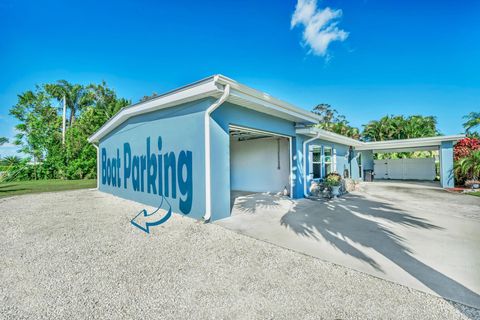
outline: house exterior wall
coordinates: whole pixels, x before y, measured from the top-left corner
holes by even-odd
[[[199,220],[205,213],[205,143],[204,124],[205,110],[216,100],[212,98],[205,99],[130,118],[102,139],[99,144],[99,167],[100,177],[99,190],[152,206],[159,206],[163,195],[175,212],[188,215]],[[211,114],[210,122],[211,144],[211,179],[212,221],[230,216],[230,148],[229,125],[235,125],[274,133],[295,138],[295,123],[229,103],[225,103]]]
[[[229,126],[232,125],[265,131],[275,134],[283,135],[291,137],[295,137],[295,123],[290,121],[279,118],[226,102],[212,113],[210,122],[211,126],[211,139],[212,157],[211,161],[212,181],[212,188],[211,192],[212,202],[212,219],[219,219],[230,216],[230,192],[231,188],[230,173],[230,149]],[[295,167],[295,159],[291,162]]]
[[[120,197],[137,201],[154,207],[160,205],[163,195],[174,212],[185,214],[197,219],[201,218],[205,212],[205,182],[204,111],[211,103],[210,99],[205,99],[134,117],[129,119],[101,140],[99,144],[100,159],[99,164],[100,168],[99,185],[100,190]]]
[[[331,147],[335,156],[336,160],[336,164],[333,170],[343,176],[345,170],[348,170],[350,177],[354,179],[359,179],[359,175],[358,164],[355,157],[359,154],[352,149],[353,154],[350,156],[350,146],[332,142],[320,139],[316,139],[308,143],[306,150],[308,154],[311,146],[318,146],[322,148],[322,160],[323,158],[324,147]],[[307,178],[311,173],[311,166],[310,164],[311,160],[307,153],[306,164],[307,162]],[[322,177],[326,176],[322,165]],[[349,158],[352,158],[352,161],[349,161]],[[302,142],[305,140],[307,139],[305,137]]]

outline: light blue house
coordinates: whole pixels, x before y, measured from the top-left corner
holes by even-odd
[[[308,186],[313,179],[321,179],[331,172],[337,172],[346,177],[363,180],[364,170],[374,170],[374,152],[425,150],[439,150],[441,169],[441,186],[453,187],[453,144],[463,136],[438,137],[366,143],[312,127],[320,120],[318,116],[220,75],[215,75],[149,100],[124,108],[88,139],[98,148],[98,188],[102,191],[157,207],[161,199],[166,199],[175,212],[186,214],[197,219],[216,220],[230,216],[230,195],[233,190],[276,193],[286,191],[293,199],[308,196]]]

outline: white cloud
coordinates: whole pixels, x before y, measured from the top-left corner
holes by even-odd
[[[303,26],[303,43],[310,48],[310,52],[316,55],[323,56],[327,56],[327,49],[331,42],[336,41],[343,41],[348,37],[349,33],[337,27],[339,22],[338,20],[342,15],[342,10],[333,10],[328,7],[321,9],[317,8],[317,0],[298,0],[295,10],[291,20],[291,27],[292,29],[297,26]]]

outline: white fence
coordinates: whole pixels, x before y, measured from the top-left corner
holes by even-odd
[[[436,176],[435,162],[435,158],[417,158],[413,159],[396,159],[378,160],[374,160],[374,167],[375,179],[387,179],[410,180],[434,180]]]

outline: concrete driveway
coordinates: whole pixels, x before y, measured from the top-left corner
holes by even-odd
[[[362,191],[353,192],[331,201],[305,199],[294,201],[284,197],[265,194],[243,194],[235,198],[231,217],[217,222],[218,224],[246,235],[335,263],[413,288],[472,306],[480,308],[480,198],[446,192],[434,184],[424,183],[376,182],[362,184]]]

